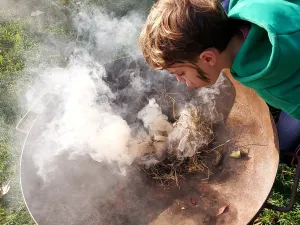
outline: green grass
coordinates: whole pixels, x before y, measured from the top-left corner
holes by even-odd
[[[0,224],[3,225],[34,225],[35,223],[28,212],[23,199],[20,186],[18,177],[16,175],[13,180],[11,182],[11,189],[7,195],[3,197],[0,201]]]
[[[27,31],[26,24],[22,21],[18,21],[8,22],[2,21],[0,24],[0,118],[3,119],[6,124],[12,125],[16,121],[17,115],[20,111],[19,97],[21,89],[17,84],[23,78],[21,72],[24,69],[26,61],[25,54],[27,52],[34,46],[34,40]]]
[[[42,22],[43,29],[43,33],[28,24],[35,23],[35,18],[26,17],[22,18],[11,16],[10,12],[7,12],[7,19],[3,16],[6,13],[2,13],[0,17],[0,185],[9,180],[11,188],[7,195],[0,199],[0,225],[30,225],[35,224],[26,207],[23,199],[19,182],[19,164],[22,145],[24,140],[24,136],[18,134],[15,129],[16,124],[20,117],[25,112],[24,105],[20,100],[24,97],[26,89],[34,80],[35,74],[30,74],[27,69],[29,65],[37,68],[40,64],[47,65],[51,61],[52,65],[62,63],[61,57],[56,50],[49,51],[47,40],[51,39],[60,38],[64,40],[69,40],[75,38],[72,26],[59,19],[55,20],[47,18]],[[52,59],[55,55],[56,59]]]
[[[1,184],[10,179],[16,171],[16,166],[17,162],[15,160],[13,148],[13,139],[12,130],[10,126],[6,124],[3,120],[0,120],[0,171],[0,184]]]
[[[1,78],[11,75],[20,71],[23,69],[25,64],[22,55],[25,51],[31,48],[33,44],[33,41],[28,35],[25,31],[25,23],[21,21],[15,22],[4,22],[0,23],[0,70]]]
[[[32,49],[35,43],[28,30],[24,21],[18,20],[20,21],[1,21],[0,24],[0,185],[10,180],[11,188],[8,194],[0,199],[0,225],[15,225],[34,224],[25,206],[21,192],[21,189],[19,183],[19,158],[21,146],[20,143],[19,138],[16,134],[14,127],[21,110],[21,105],[19,101],[23,85],[20,80],[24,79],[22,72],[26,62],[25,53]]]
[[[0,225],[31,225],[35,224],[32,219],[25,206],[21,192],[19,181],[19,163],[21,144],[19,137],[16,134],[13,126],[8,124],[0,117],[0,185],[8,181],[10,181],[11,188],[7,195],[0,199]]]
[[[295,169],[287,166],[283,164],[281,164],[278,171],[275,183],[274,183],[271,195],[269,199],[269,203],[278,206],[287,206],[289,202],[294,177]],[[300,225],[300,194],[297,195],[295,205],[292,211],[287,213],[281,213],[271,210],[265,209],[260,215],[257,221],[257,224],[262,223],[260,224],[269,225],[277,224],[284,225]],[[298,192],[299,194],[300,189],[298,186]]]

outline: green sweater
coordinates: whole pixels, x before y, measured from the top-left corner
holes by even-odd
[[[228,17],[247,21],[251,23],[251,28],[245,41],[235,58],[231,70],[231,72],[234,78],[244,85],[253,89],[269,104],[274,107],[281,109],[296,119],[300,119],[300,0],[231,0],[229,6]]]

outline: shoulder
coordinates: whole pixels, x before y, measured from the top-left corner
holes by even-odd
[[[300,13],[299,15],[300,7],[300,0],[296,0],[292,2],[285,0],[270,0],[266,1],[258,0],[230,0],[228,11],[229,18],[239,19],[248,21],[276,34],[280,34],[293,32],[300,28]]]

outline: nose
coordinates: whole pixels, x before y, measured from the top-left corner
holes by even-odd
[[[196,87],[194,85],[190,80],[186,79],[185,82],[188,88],[189,87],[193,87],[191,88]]]
[[[193,87],[193,85],[189,84],[191,83],[186,82],[187,87]]]
[[[195,87],[192,83],[188,82],[186,82],[187,87],[191,87],[194,88]]]
[[[177,75],[175,75],[177,80],[180,82],[186,82],[186,80],[184,78]]]

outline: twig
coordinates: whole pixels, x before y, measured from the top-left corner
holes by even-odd
[[[176,119],[175,110],[175,102],[174,98],[171,97],[171,96],[167,96],[171,99],[172,103],[172,108],[173,116],[174,120],[178,120]]]
[[[175,179],[177,187],[179,187],[177,174],[175,169]]]
[[[232,140],[227,140],[226,142],[215,147],[206,151],[207,152],[209,152],[214,151],[214,150],[223,146]],[[197,154],[201,154],[203,152],[201,151],[202,152],[197,152]]]
[[[289,171],[281,171],[281,173],[286,174],[293,175],[295,174]]]

